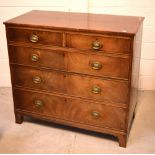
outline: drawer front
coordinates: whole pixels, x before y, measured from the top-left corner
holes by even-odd
[[[128,87],[128,82],[122,82],[118,81],[110,80],[97,79],[84,76],[72,75],[62,73],[58,72],[54,72],[42,71],[34,69],[30,69],[25,67],[18,67],[12,66],[12,79],[13,85],[32,88],[32,89],[36,89],[52,91],[56,91],[60,93],[63,93],[68,94],[74,96],[97,100],[99,101],[103,101],[105,100],[109,102],[123,103],[127,103]]]
[[[108,80],[92,78],[84,76],[68,75],[67,88],[67,92],[72,95],[75,96],[83,97],[84,98],[96,100],[100,101],[115,102],[115,104],[119,103],[123,103],[123,104],[127,103],[128,93],[128,82],[118,81],[112,80]]]
[[[125,54],[130,53],[131,41],[129,38],[125,38],[109,36],[95,36],[80,34],[67,34],[67,39],[66,41],[67,47],[79,49],[86,50],[93,50],[95,52],[99,51],[103,51],[109,53],[123,53]]]
[[[124,78],[128,79],[129,69],[129,58],[107,57],[109,56],[88,55],[75,53],[70,53],[68,56],[68,70],[72,72],[94,75],[99,76],[103,76],[120,78]]]
[[[38,44],[50,45],[57,46],[62,46],[62,34],[60,32],[44,31],[26,29],[20,29],[12,28],[8,28],[8,40],[11,41],[20,42],[35,44],[35,45]]]
[[[40,67],[45,67],[62,70],[65,70],[66,66],[66,57],[64,52],[63,51],[55,50],[51,50],[43,49],[45,50],[34,48],[23,47],[17,46],[9,46],[9,52],[10,62],[13,63],[27,65],[35,66]]]
[[[92,125],[103,127],[109,127],[124,130],[125,128],[125,109],[118,108],[111,106],[103,105],[99,104],[95,104],[91,102],[87,102],[83,100],[77,99],[72,99],[61,97],[50,95],[32,92],[27,91],[23,91],[16,89],[14,91],[15,108],[18,109],[24,110],[45,116],[51,116],[55,117],[69,121],[71,121]]]
[[[12,64],[11,68],[12,76],[12,84],[18,86],[27,87],[32,89],[36,89],[52,91],[57,91],[63,93],[67,92],[66,91],[65,84],[65,74],[56,72],[40,71],[42,70],[32,69],[27,67],[13,66]]]
[[[98,76],[103,76],[121,78],[128,78],[129,68],[129,59],[127,58],[110,57],[108,56],[88,55],[77,53],[73,53],[71,52],[67,54],[68,53],[58,50],[51,50],[43,49],[45,50],[34,48],[23,47],[17,46],[9,46],[9,50],[10,62],[13,63],[39,67],[46,67],[54,69],[63,70],[65,70],[71,72],[86,74],[88,74]]]

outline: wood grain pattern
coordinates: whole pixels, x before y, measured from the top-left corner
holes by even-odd
[[[73,53],[68,54],[68,71],[72,72],[76,72],[79,73],[92,75],[99,76],[104,77],[102,76],[108,77],[121,78],[128,79],[129,73],[129,58],[123,58],[115,57],[100,55],[93,55],[89,53],[89,55],[87,54],[83,54],[77,53],[71,52]],[[96,61],[102,65],[102,68],[98,70],[94,70],[91,66],[91,64],[95,63]]]
[[[128,115],[127,119],[128,123],[127,124],[127,128],[128,132],[129,132],[132,125],[133,120],[136,114],[136,108],[138,101],[138,94],[139,78],[140,62],[141,50],[142,34],[142,32],[143,24],[141,24],[137,33],[133,41],[133,45],[132,48],[133,46],[132,52],[133,50],[132,65],[132,69],[130,73],[131,73],[130,77],[131,79],[130,83],[131,81],[129,92],[130,90],[129,103],[131,104],[128,104],[128,112],[127,110]]]
[[[66,70],[67,66],[66,53],[61,50],[50,50],[46,49],[34,48],[19,46],[9,46],[9,51],[10,63],[21,64],[30,66],[31,65],[39,68],[42,67],[52,68],[53,69]],[[38,59],[37,61],[32,61],[32,57],[34,54],[37,55]]]
[[[115,129],[124,130],[125,126],[125,110],[120,108],[116,108],[108,106],[97,104],[95,104],[91,102],[87,102],[83,100],[75,99],[61,98],[56,96],[50,95],[46,95],[42,93],[37,93],[29,91],[23,91],[16,89],[14,92],[14,97],[16,105],[16,108],[19,109],[28,111],[44,115],[51,116],[59,118],[62,118],[66,120],[78,122],[86,124],[93,125],[91,124],[101,127],[110,127]],[[95,118],[90,114],[94,111],[96,111],[100,113],[100,117],[99,118]],[[37,100],[41,100],[43,104],[40,108],[35,106],[35,101]]]
[[[9,48],[10,54],[9,52],[10,59],[10,63],[17,64],[22,64],[28,66],[34,66],[39,68],[42,67],[46,67],[48,68],[62,70],[70,72],[87,74],[90,75],[110,77],[124,79],[128,79],[129,73],[129,58],[123,58],[110,56],[98,55],[92,55],[91,53],[87,54],[81,54],[77,52],[68,52],[61,50],[52,50],[44,49],[34,48],[19,46],[9,46]],[[98,62],[102,64],[102,68],[100,70],[96,70],[92,69],[91,64],[91,63],[95,63],[93,62]],[[32,61],[32,57],[33,55],[37,55],[38,59],[37,61]]]
[[[5,22],[8,46],[11,77],[13,91],[14,107],[16,123],[22,124],[24,116],[29,116],[62,124],[98,132],[111,134],[117,137],[121,147],[126,147],[128,135],[131,127],[137,100],[137,87],[139,71],[139,61],[140,53],[141,33],[143,17],[132,17],[94,14],[78,13],[55,12],[45,11],[32,11]],[[38,35],[33,37],[33,41],[31,35]],[[98,62],[93,67],[94,62]],[[93,50],[97,48],[99,50]]]
[[[75,96],[78,96],[92,99],[102,101],[114,102],[114,104],[120,103],[125,104],[127,103],[128,87],[128,82],[117,81],[113,80],[107,80],[95,78],[90,78],[83,76],[76,76],[68,75],[67,87],[67,91],[71,94]],[[98,87],[102,90],[101,91],[99,94],[95,94],[91,91],[93,87]]]
[[[92,43],[97,40],[102,46],[100,50],[105,52],[108,53],[123,53],[125,54],[130,53],[130,47],[131,43],[130,38],[120,38],[113,36],[100,36],[81,34],[74,33],[70,34],[67,34],[66,40],[67,38],[66,46],[72,48],[76,48],[82,50],[92,50]]]
[[[8,36],[8,41],[21,42],[29,43],[37,45],[36,44],[50,45],[57,46],[62,46],[62,36],[61,32],[57,32],[45,31],[41,31],[34,29],[20,29],[14,28],[10,28],[7,30],[9,35]],[[33,35],[37,35],[38,37],[38,41],[36,43],[32,43],[30,40],[30,37]]]
[[[128,82],[125,81],[107,80],[96,78],[91,78],[89,77],[70,74],[58,72],[54,71],[55,72],[44,71],[35,69],[31,69],[26,67],[22,67],[11,65],[12,70],[12,74],[13,78],[12,81],[13,85],[18,86],[27,87],[33,89],[45,90],[50,91],[55,91],[59,93],[62,93],[79,97],[88,98],[90,98],[94,100],[105,101],[103,100],[110,102],[126,104],[127,103],[128,87]],[[97,86],[101,88],[101,93],[97,94],[92,93],[92,88]],[[40,77],[41,81],[40,83],[35,83],[32,79],[36,77]]]
[[[12,76],[12,83],[14,86],[18,86],[27,87],[29,88],[42,90],[55,91],[62,93],[66,93],[65,77],[66,75],[60,72],[55,72],[43,71],[35,69],[31,69],[26,67],[15,66],[11,66]],[[39,83],[35,83],[34,80],[35,77],[39,77],[41,81]]]
[[[89,32],[94,31],[102,33],[113,34],[125,35],[134,36],[136,33],[138,29],[139,25],[143,20],[145,18],[141,17],[137,17],[110,15],[96,14],[80,13],[68,12],[64,12],[44,11],[34,10],[32,11],[5,22],[6,25],[11,25],[32,27],[33,26],[41,28],[61,29],[66,30],[82,31]],[[39,21],[38,19],[39,16]]]

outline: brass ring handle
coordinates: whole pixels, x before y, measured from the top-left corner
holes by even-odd
[[[96,86],[94,86],[93,88],[92,86],[91,92],[95,94],[100,94],[101,92],[101,88]]]
[[[92,111],[91,114],[92,117],[96,119],[100,118],[100,116],[101,116],[99,112],[95,111]]]
[[[41,77],[37,76],[35,76],[34,78],[33,76],[33,81],[36,85],[37,84],[41,83],[42,79],[41,81]]]
[[[100,50],[102,48],[102,44],[98,41],[97,40],[93,42],[92,43],[92,49],[95,50]]]
[[[33,62],[37,62],[39,60],[39,56],[37,54],[33,54],[31,55],[31,59]]]
[[[35,43],[39,41],[39,37],[37,35],[33,34],[30,36],[30,41],[33,43]]]
[[[42,100],[35,100],[35,107],[40,108],[44,105],[43,104]]]
[[[102,64],[100,62],[96,61],[95,62],[91,62],[90,64],[92,69],[96,70],[100,70],[102,68]]]

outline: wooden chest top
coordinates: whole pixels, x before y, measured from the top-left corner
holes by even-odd
[[[6,26],[7,24],[23,26],[33,26],[42,28],[47,27],[45,28],[59,29],[81,31],[95,32],[111,34],[128,35],[132,36],[135,35],[141,22],[142,22],[144,18],[143,17],[123,16],[113,15],[82,13],[61,12],[47,11],[40,11],[34,10],[30,12],[17,17],[7,21],[5,22]]]

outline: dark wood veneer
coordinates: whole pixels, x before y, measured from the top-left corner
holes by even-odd
[[[92,14],[42,11],[41,11],[32,11],[5,22],[9,56],[15,113],[16,123],[22,124],[24,116],[29,116],[58,123],[88,130],[111,134],[118,137],[120,147],[126,147],[127,139],[132,123],[137,100],[137,89],[139,70],[142,24],[144,18],[140,17],[115,16],[111,15]]]

